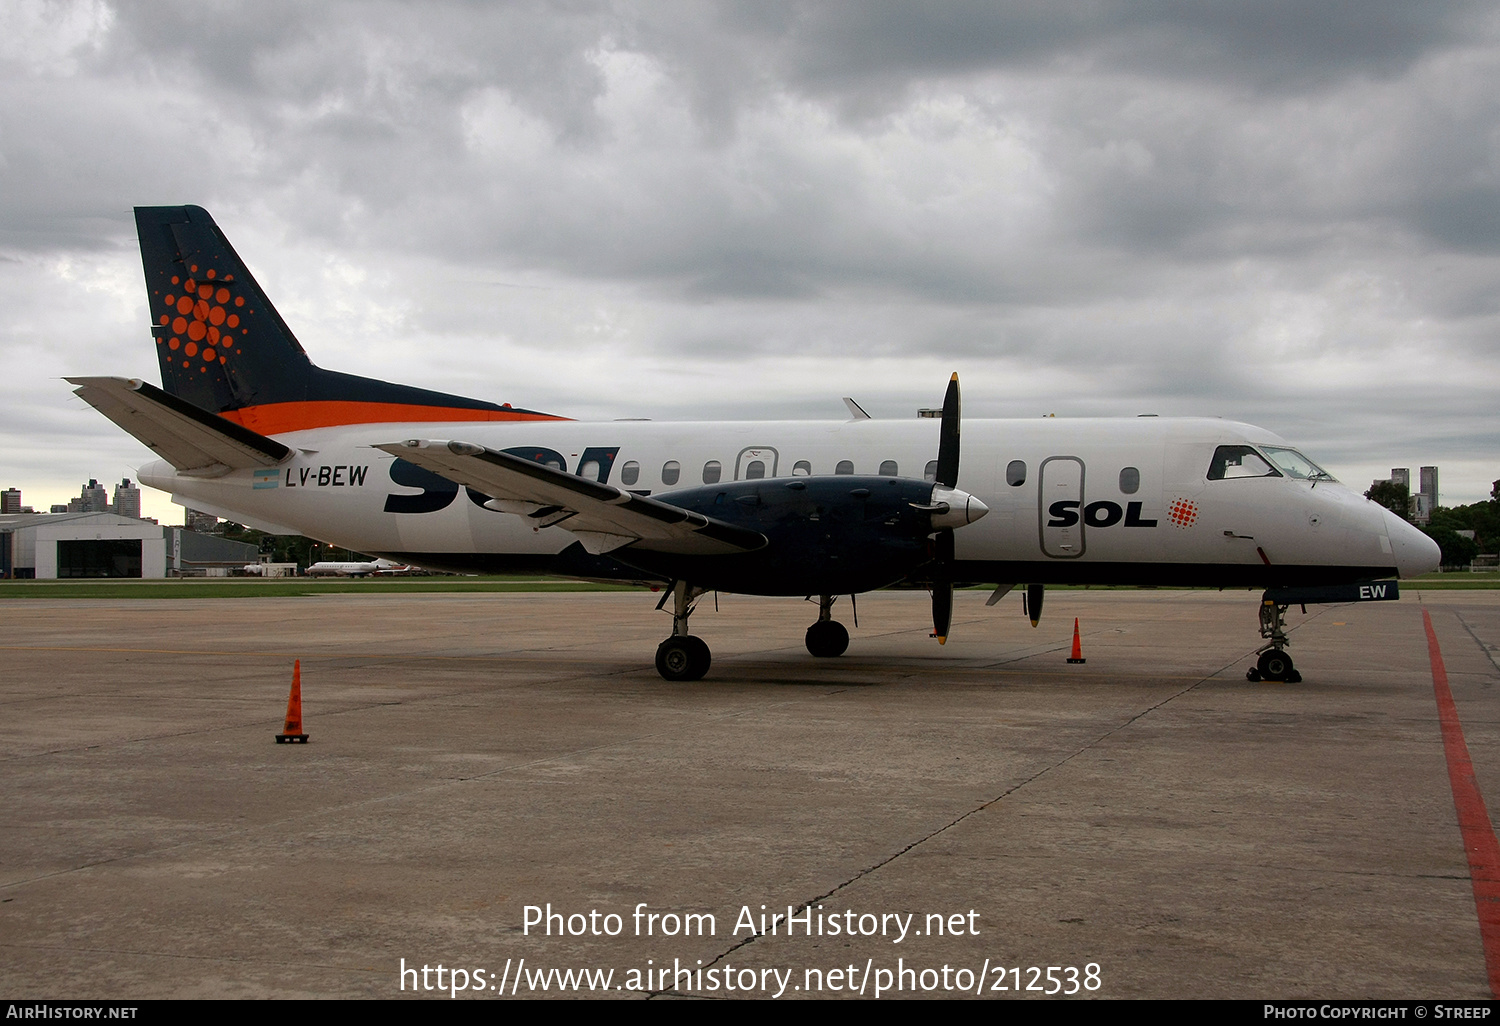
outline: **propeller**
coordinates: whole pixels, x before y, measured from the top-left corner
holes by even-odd
[[[943,492],[952,492],[956,487],[959,469],[961,404],[958,376],[956,372],[951,375],[942,407],[939,449],[932,501],[934,505],[944,501]],[[932,603],[934,632],[940,645],[945,644],[951,624],[953,599],[954,534],[951,526],[938,530],[934,540],[934,567],[932,589]]]

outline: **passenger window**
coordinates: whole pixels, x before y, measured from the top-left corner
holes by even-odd
[[[621,469],[621,482],[627,486],[636,484],[639,480],[640,466],[638,462],[633,460],[625,463]]]
[[[836,464],[835,475],[852,475],[854,472],[854,466],[851,460],[841,460]]]
[[[1121,493],[1129,495],[1134,494],[1139,490],[1140,482],[1140,472],[1138,468],[1126,467],[1121,470],[1119,478],[1119,485]]]
[[[811,465],[809,461],[803,460],[799,460],[794,465],[792,471],[792,476],[811,476]]]
[[[1252,447],[1245,445],[1220,445],[1215,452],[1207,476],[1207,480],[1217,480],[1247,478],[1280,477],[1281,473],[1274,468]]]
[[[880,476],[887,476],[892,477],[899,476],[897,462],[892,460],[885,460],[880,465],[879,472]]]
[[[938,460],[931,460],[926,465],[924,471],[924,480],[930,483],[935,482],[938,464]]]
[[[1021,486],[1026,482],[1027,469],[1026,462],[1019,460],[1012,460],[1006,467],[1006,483],[1011,486]]]
[[[595,460],[591,460],[581,464],[576,475],[591,480],[598,480],[600,467],[599,461]]]
[[[719,461],[709,461],[704,465],[702,479],[704,484],[713,484],[719,482],[722,474],[722,467]]]
[[[680,475],[680,464],[676,460],[666,462],[663,466],[661,476],[663,485],[674,485],[678,483]]]
[[[765,465],[763,461],[757,460],[753,460],[746,466],[745,473],[745,479],[749,480],[758,479],[763,479],[765,476]]]

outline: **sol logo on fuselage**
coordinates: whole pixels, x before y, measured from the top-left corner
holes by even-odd
[[[1155,527],[1159,522],[1155,519],[1144,519],[1142,515],[1143,503],[1139,501],[1129,502],[1125,508],[1109,500],[1097,500],[1084,506],[1080,517],[1080,500],[1060,500],[1048,506],[1048,513],[1051,518],[1045,526],[1055,528],[1063,528],[1075,526],[1082,520],[1086,526],[1097,528],[1110,527],[1123,522],[1125,527]]]

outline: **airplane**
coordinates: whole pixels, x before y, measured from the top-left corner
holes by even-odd
[[[406,573],[410,568],[405,564],[382,558],[370,561],[321,561],[310,564],[305,571],[306,576],[342,576],[359,578],[374,575],[392,575]]]
[[[902,583],[931,591],[933,636],[946,643],[956,585],[995,584],[989,605],[1023,582],[1025,613],[1037,624],[1046,585],[1141,585],[1264,589],[1259,614],[1263,646],[1249,680],[1301,681],[1287,650],[1286,611],[1297,603],[1394,599],[1397,580],[1437,568],[1439,547],[1411,525],[1340,483],[1278,435],[1251,425],[1209,418],[962,420],[957,374],[949,382],[939,417],[872,419],[850,398],[847,421],[701,423],[591,422],[332,371],[315,366],[210,215],[197,206],[135,208],[162,388],[131,377],[69,377],[78,395],[160,456],[137,476],[182,504],[276,534],[303,534],[394,561],[455,572],[554,574],[653,586],[672,604],[673,633],[657,647],[656,669],[668,681],[698,680],[710,669],[711,650],[687,627],[698,598],[710,591],[813,598],[820,612],[803,640],[815,658],[846,652],[850,633],[831,613],[837,598]]]

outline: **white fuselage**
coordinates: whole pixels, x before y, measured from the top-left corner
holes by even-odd
[[[1210,480],[1207,472],[1218,445],[1286,446],[1275,434],[1252,426],[1213,419],[1060,419],[963,421],[958,487],[981,499],[990,513],[955,533],[955,556],[973,580],[1236,584],[1269,581],[1279,568],[1298,568],[1299,579],[1318,580],[1318,567],[1343,580],[1425,572],[1436,565],[1436,546],[1402,520],[1336,482],[1284,476]],[[421,564],[426,553],[439,565],[462,553],[546,558],[572,546],[575,540],[562,526],[535,529],[527,518],[487,508],[460,489],[396,483],[392,476],[396,458],[371,446],[414,438],[464,440],[500,450],[525,449],[560,457],[565,470],[669,501],[671,491],[753,478],[757,461],[768,479],[841,473],[922,478],[938,452],[937,420],[900,421],[688,423],[551,421],[360,425],[278,435],[295,453],[274,470],[240,470],[215,478],[184,477],[163,461],[141,468],[139,479],[187,505],[276,532],[305,534],[346,548]]]

